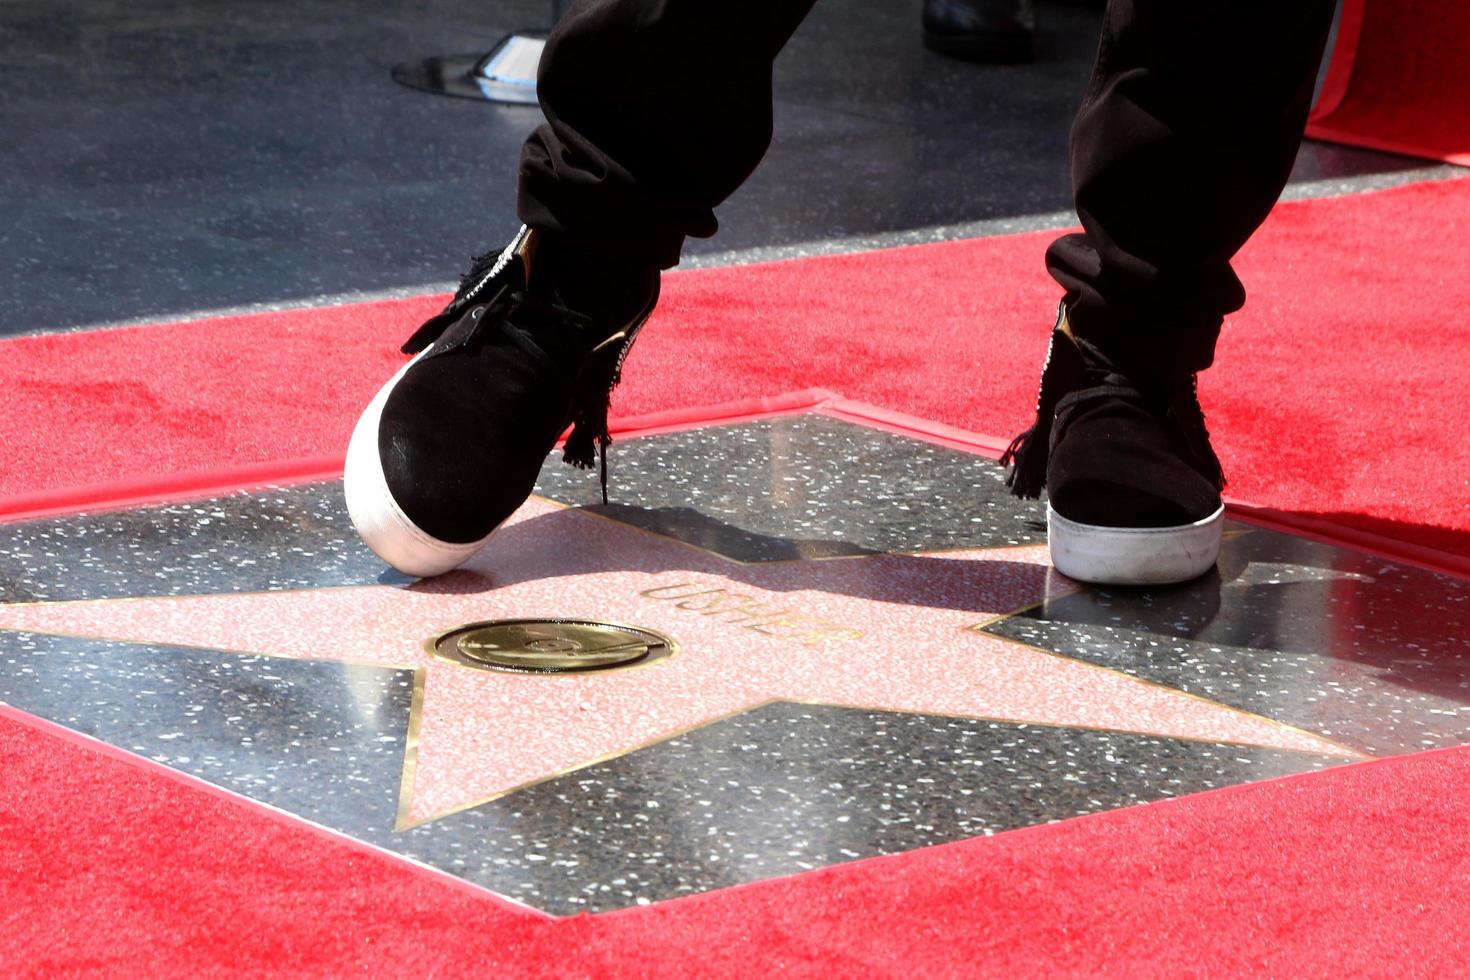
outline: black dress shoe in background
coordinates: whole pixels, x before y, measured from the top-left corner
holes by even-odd
[[[1016,63],[1032,61],[1035,56],[1035,15],[1032,0],[925,0],[922,19],[924,45],[930,49],[943,54],[968,60],[997,63]]]

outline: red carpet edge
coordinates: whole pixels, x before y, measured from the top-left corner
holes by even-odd
[[[0,524],[85,512],[106,511],[195,500],[271,486],[284,486],[341,479],[343,459],[339,456],[293,460],[131,481],[122,481],[0,499]],[[808,389],[775,396],[748,399],[716,405],[664,411],[616,420],[611,427],[615,437],[643,436],[697,427],[740,423],[812,411],[953,449],[998,459],[1010,440],[975,433],[841,397],[824,389]],[[1380,556],[1441,573],[1470,578],[1470,558],[1298,514],[1291,514],[1226,498],[1229,515],[1250,524]]]
[[[1470,181],[1450,179],[1280,205],[1235,263],[1252,296],[1222,335],[1219,366],[1200,379],[1206,410],[1238,502],[1470,559],[1470,446],[1462,438],[1463,368],[1470,324],[1451,312],[1470,306]],[[0,341],[0,436],[9,452],[0,469],[0,509],[11,516],[67,511],[100,498],[144,500],[203,490],[212,482],[307,478],[332,472],[359,408],[402,360],[395,347],[405,330],[443,298],[415,298]],[[859,403],[1006,439],[1027,424],[1056,293],[1040,262],[1052,232],[1040,232],[672,274],[614,407],[614,418],[630,419],[817,386]]]
[[[324,973],[458,975],[499,967],[519,976],[834,976],[1088,975],[1125,969],[1131,974],[1448,975],[1470,963],[1464,920],[1470,909],[1470,748],[1447,749],[1241,785],[599,915],[550,920],[392,856],[359,845],[10,709],[0,709],[0,776],[9,873],[0,877],[0,922],[8,927],[0,962],[21,977],[92,971],[173,976]],[[84,786],[92,805],[56,807]]]

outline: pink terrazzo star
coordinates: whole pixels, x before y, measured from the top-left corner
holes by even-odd
[[[638,529],[533,498],[468,566],[450,575],[405,587],[381,585],[264,593],[0,605],[0,628],[265,655],[415,668],[423,685],[412,723],[399,828],[419,824],[775,700],[1132,732],[1356,758],[1358,753],[1323,738],[1252,714],[971,629],[1074,587],[1049,573],[1044,546],[744,565]],[[678,655],[640,668],[584,674],[520,675],[469,669],[431,654],[430,638],[470,621],[531,617],[584,618],[645,627],[675,638]]]

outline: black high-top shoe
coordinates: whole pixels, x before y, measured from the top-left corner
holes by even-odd
[[[469,558],[528,497],[545,458],[568,425],[575,426],[565,445],[565,461],[590,468],[600,451],[605,499],[608,399],[636,333],[656,305],[659,270],[614,268],[605,257],[571,250],[524,227],[502,253],[479,256],[450,304],[412,336],[402,350],[415,355],[376,395],[358,421],[346,455],[345,490],[349,514],[362,539],[389,564],[410,575],[429,576],[448,571]]]
[[[1063,308],[1053,333],[1041,384],[1036,425],[1015,440],[1001,462],[1014,467],[1008,478],[1014,495],[1034,498],[1047,489],[1049,542],[1053,564],[1061,573],[1084,582],[1119,585],[1161,584],[1186,581],[1202,575],[1215,565],[1221,544],[1224,513],[1221,493],[1225,481],[1206,430],[1193,375],[1164,379],[1133,378],[1121,372],[1095,344],[1074,336]]]
[[[1036,22],[1032,0],[925,0],[922,17],[924,46],[940,53],[969,60],[1000,63],[1028,62],[1034,59]]]

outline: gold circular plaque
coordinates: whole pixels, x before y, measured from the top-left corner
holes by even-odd
[[[439,656],[472,668],[524,673],[566,673],[610,670],[641,665],[673,654],[674,642],[664,635],[633,627],[591,621],[564,619],[524,620],[470,623],[431,640],[431,648]]]

